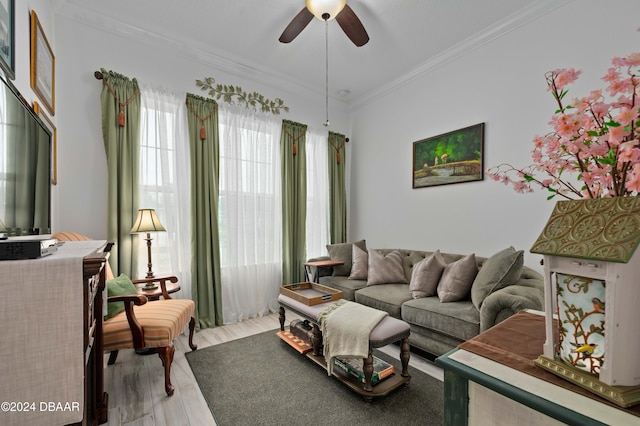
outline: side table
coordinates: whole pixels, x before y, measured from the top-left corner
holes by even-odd
[[[319,272],[318,268],[323,267],[332,267],[342,265],[344,265],[344,261],[338,260],[319,260],[317,261],[311,261],[304,263],[305,271],[305,278],[308,282],[310,280],[314,282],[319,283]]]

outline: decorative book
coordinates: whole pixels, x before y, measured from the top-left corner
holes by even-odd
[[[335,369],[336,369],[356,379],[361,383],[365,382],[363,367],[363,360],[360,358],[338,357],[334,357],[332,361]],[[389,377],[394,374],[394,366],[374,356],[373,357],[373,362],[374,370],[371,381],[372,386]]]

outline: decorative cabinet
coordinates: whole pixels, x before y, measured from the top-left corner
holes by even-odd
[[[36,424],[40,425],[87,424],[99,424],[107,421],[108,395],[104,393],[102,336],[103,296],[105,285],[105,266],[110,246],[106,241],[67,242],[51,255],[31,260],[0,261],[0,337],[2,341],[0,348],[0,376],[4,380],[0,390],[0,401],[4,404],[0,416],[0,425]]]

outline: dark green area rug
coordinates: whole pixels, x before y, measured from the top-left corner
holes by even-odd
[[[241,425],[443,425],[443,383],[412,367],[410,361],[409,370],[412,377],[410,384],[399,389],[384,397],[376,398],[369,404],[333,377],[329,377],[325,370],[297,352],[279,338],[275,330],[187,353],[187,359],[218,426]],[[394,365],[397,372],[401,371],[400,361],[376,350],[375,355]]]

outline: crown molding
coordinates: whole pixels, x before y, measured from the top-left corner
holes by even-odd
[[[368,94],[359,97],[350,103],[350,110],[354,111],[367,103],[383,96],[414,80],[463,56],[535,20],[575,0],[539,0],[491,26],[471,36],[449,49],[442,52],[400,77],[384,85]]]
[[[88,26],[111,34],[115,34],[128,39],[132,39],[153,45],[178,51],[191,57],[196,61],[206,66],[250,81],[259,83],[269,81],[271,87],[307,97],[317,97],[325,92],[294,80],[290,76],[267,70],[262,65],[248,61],[247,58],[230,56],[228,52],[221,52],[212,50],[211,46],[189,39],[181,39],[173,35],[169,37],[98,14],[82,6],[67,0],[50,0],[57,3],[57,13],[80,24]],[[335,95],[329,94],[331,98],[344,102]]]

